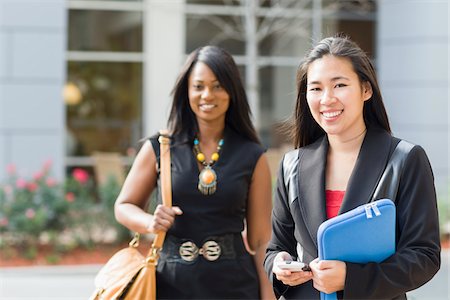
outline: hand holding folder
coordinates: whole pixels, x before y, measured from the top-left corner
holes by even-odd
[[[318,240],[318,252],[320,260],[337,260],[356,263],[381,262],[390,256],[395,253],[395,220],[396,216],[394,203],[388,199],[383,199],[359,206],[352,210],[323,222],[319,227],[317,236]],[[330,300],[337,299],[336,293],[326,294],[321,292],[321,300]]]

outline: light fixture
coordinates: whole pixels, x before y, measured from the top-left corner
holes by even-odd
[[[64,103],[67,105],[72,106],[79,104],[82,100],[82,94],[79,87],[75,84],[72,82],[67,82],[64,87],[63,92]]]

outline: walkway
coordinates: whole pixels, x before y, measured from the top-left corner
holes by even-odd
[[[0,268],[0,299],[5,300],[26,300],[30,299],[37,300],[86,300],[94,289],[93,283],[94,277],[100,266],[96,265],[88,266],[71,266],[11,268]],[[442,268],[430,283],[408,294],[408,298],[414,300],[446,300],[450,299],[449,285],[450,281],[449,270],[449,261],[450,251],[447,250],[443,252]]]

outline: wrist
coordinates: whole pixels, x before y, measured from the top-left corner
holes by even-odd
[[[154,233],[154,220],[153,215],[147,215],[145,219],[144,218],[145,229],[146,233]]]

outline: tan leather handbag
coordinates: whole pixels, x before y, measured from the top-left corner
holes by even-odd
[[[110,259],[103,267],[96,276],[95,281],[96,290],[89,299],[92,300],[107,300],[114,299],[135,300],[139,299],[152,300],[156,299],[156,267],[159,256],[159,252],[162,247],[165,237],[165,232],[157,234],[147,256],[143,256],[137,249],[139,242],[139,234],[136,234],[134,238],[130,243],[128,247],[117,252]],[[167,131],[161,131],[159,139],[160,144],[161,166],[161,174],[162,196],[163,204],[169,207],[172,206],[171,176],[170,161],[170,140]]]

